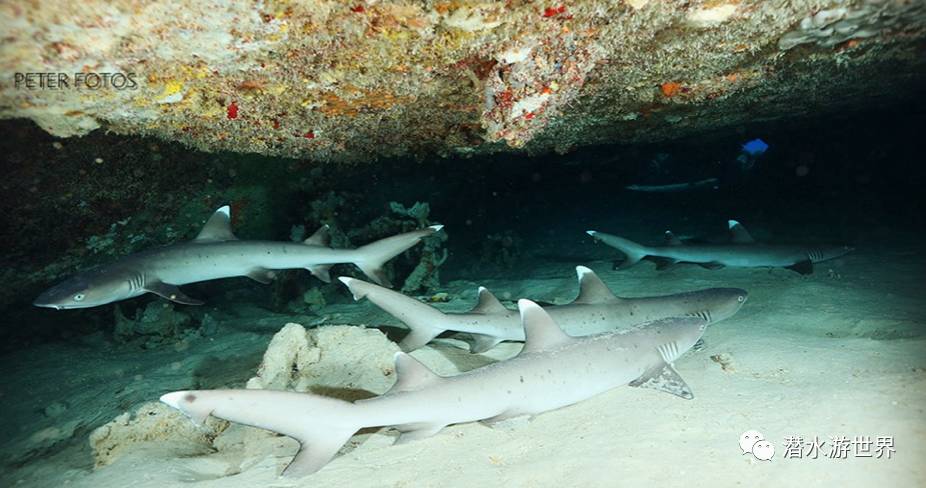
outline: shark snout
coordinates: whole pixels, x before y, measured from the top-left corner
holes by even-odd
[[[711,298],[709,308],[713,311],[712,321],[714,322],[726,319],[736,314],[748,299],[749,295],[746,290],[737,288],[719,288],[710,290],[713,292],[713,300]]]
[[[731,296],[736,302],[735,306],[739,309],[748,299],[749,294],[746,290],[737,288],[733,288],[729,289]]]
[[[53,295],[56,294],[54,289],[44,292],[35,299],[32,304],[37,307],[48,308],[59,310],[63,307],[54,299]]]

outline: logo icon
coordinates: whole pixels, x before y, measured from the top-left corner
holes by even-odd
[[[752,448],[752,453],[757,460],[764,461],[770,461],[774,455],[775,452],[774,445],[770,442],[766,440],[760,440],[754,444]]]
[[[754,430],[745,431],[740,437],[739,444],[743,454],[751,453],[757,459],[763,461],[770,461],[774,455],[774,446],[771,442],[767,441],[762,433]]]

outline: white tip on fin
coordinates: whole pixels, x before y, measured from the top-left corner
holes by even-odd
[[[366,292],[361,290],[366,283],[361,280],[349,277],[342,276],[337,278],[340,281],[346,286],[351,293],[354,300],[358,301],[366,296]]]
[[[596,236],[597,232],[598,231],[591,230],[587,230],[586,233],[591,236]]]
[[[503,314],[508,312],[508,309],[486,288],[480,286],[478,290],[478,303],[469,313],[487,314],[498,313]]]
[[[316,246],[327,247],[329,244],[330,237],[328,232],[330,228],[329,224],[324,224],[311,236],[302,242],[307,245]]]
[[[432,231],[437,232],[441,231],[444,227],[444,225],[440,224],[439,225],[435,225],[429,226],[429,229],[434,230]]]
[[[198,242],[215,242],[222,241],[237,240],[231,229],[230,206],[226,205],[216,210],[209,219],[194,240]]]
[[[613,302],[619,299],[611,291],[591,269],[584,266],[577,266],[576,269],[579,285],[579,294],[573,303],[584,303],[584,304]]]
[[[525,335],[525,344],[520,354],[538,352],[552,349],[564,345],[572,340],[553,320],[546,311],[531,300],[521,299],[518,304]]]
[[[732,238],[732,242],[742,244],[747,244],[755,242],[750,234],[742,224],[735,220],[728,220],[728,225]]]
[[[684,244],[671,230],[666,230],[664,235],[667,245],[674,246],[679,246]]]

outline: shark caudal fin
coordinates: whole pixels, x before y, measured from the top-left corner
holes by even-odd
[[[647,248],[629,240],[613,235],[592,230],[588,230],[587,234],[611,247],[615,248],[625,255],[625,260],[619,265],[618,269],[625,269],[637,263],[649,254]]]
[[[368,277],[376,283],[388,287],[393,286],[381,267],[388,261],[415,245],[424,237],[437,233],[442,229],[444,225],[434,225],[426,228],[401,234],[379,240],[361,247],[355,250],[357,257],[353,262]]]
[[[444,313],[429,305],[390,289],[357,279],[346,277],[337,278],[347,286],[355,300],[368,299],[377,306],[404,323],[411,331],[399,344],[400,348],[404,351],[409,352],[424,346],[445,330],[441,325],[446,322],[447,317]]]
[[[226,420],[273,431],[299,440],[300,450],[282,473],[288,477],[301,477],[316,472],[328,463],[357,430],[366,426],[361,424],[354,404],[341,400],[307,393],[267,390],[201,390],[197,391],[179,391],[166,394],[160,397],[161,402],[180,411],[195,421],[202,422],[210,415]]]

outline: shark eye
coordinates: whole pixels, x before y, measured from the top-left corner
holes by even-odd
[[[745,301],[745,297],[741,295],[742,296],[738,296],[737,301],[741,303]]]
[[[86,296],[82,293],[78,293],[73,296],[73,300],[76,301],[82,301],[85,297]]]

